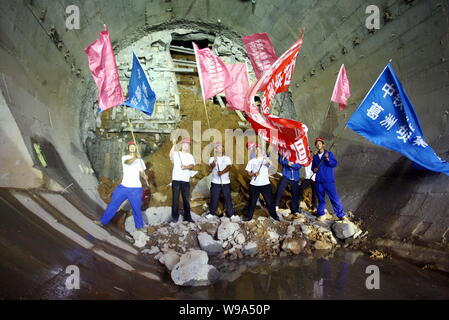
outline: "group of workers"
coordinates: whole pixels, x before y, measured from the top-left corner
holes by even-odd
[[[291,203],[291,213],[295,215],[299,214],[299,203],[303,198],[304,190],[308,187],[312,187],[312,211],[316,211],[319,221],[325,221],[325,195],[328,195],[336,215],[341,220],[347,220],[342,204],[337,193],[334,175],[334,169],[337,165],[337,161],[333,153],[325,149],[325,142],[323,138],[317,138],[315,142],[316,152],[312,155],[311,149],[312,163],[305,169],[305,178],[300,180],[300,173],[301,165],[291,162],[286,158],[279,156],[279,162],[282,166],[282,176],[279,182],[274,202],[272,194],[272,188],[269,178],[269,171],[273,164],[260,145],[251,142],[247,144],[249,155],[249,161],[245,169],[250,176],[248,209],[242,221],[251,221],[261,193],[266,207],[272,219],[279,220],[278,212],[280,203],[286,188],[290,186],[292,198]],[[128,199],[131,205],[136,229],[143,230],[144,226],[141,213],[142,191],[141,177],[148,182],[145,172],[145,163],[139,156],[136,144],[131,141],[128,145],[128,155],[122,156],[123,178],[121,183],[113,192],[112,199],[101,218],[96,223],[103,226],[109,223],[123,202]],[[180,150],[178,150],[176,140],[172,140],[173,145],[170,151],[170,159],[173,164],[171,188],[172,186],[172,218],[176,223],[179,219],[179,199],[181,194],[183,202],[183,220],[193,222],[190,211],[190,181],[195,163],[193,155],[189,152],[191,143],[189,138],[183,138],[181,142]],[[209,218],[214,217],[217,211],[220,195],[223,195],[226,214],[231,220],[236,220],[232,203],[230,178],[229,173],[232,167],[231,158],[223,153],[223,145],[218,141],[214,146],[214,155],[208,160],[212,173],[210,193],[210,212],[205,216]]]

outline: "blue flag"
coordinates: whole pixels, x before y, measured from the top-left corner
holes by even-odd
[[[128,93],[128,99],[123,103],[127,106],[140,110],[149,116],[151,116],[153,112],[156,99],[156,96],[150,85],[145,73],[138,59],[133,52],[133,64],[131,76],[129,84]]]
[[[358,108],[348,121],[347,126],[373,143],[399,152],[414,162],[414,167],[443,173],[449,176],[449,163],[438,157],[434,151],[426,142],[418,118],[406,93],[390,64],[388,64]]]

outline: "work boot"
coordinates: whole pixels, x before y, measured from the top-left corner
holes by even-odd
[[[136,231],[140,231],[145,233],[147,230],[145,227],[140,228],[136,229]]]
[[[322,222],[326,220],[325,214],[322,215],[317,218],[318,221]]]
[[[345,216],[344,216],[340,218],[339,217],[340,221],[345,222],[350,222],[350,220]]]

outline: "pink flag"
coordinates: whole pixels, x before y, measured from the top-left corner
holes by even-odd
[[[103,111],[122,104],[125,100],[120,83],[114,54],[106,25],[105,24],[104,31],[100,32],[100,38],[95,41],[88,46],[84,50],[88,56],[88,60],[89,68],[99,91],[99,96],[98,101],[100,109]]]
[[[229,105],[229,108],[237,110],[244,111],[244,100],[249,89],[249,82],[247,72],[246,64],[244,63],[237,64],[227,65],[228,70],[230,74],[232,80],[231,84],[225,89],[225,93],[226,99]]]
[[[346,70],[344,66],[344,64],[342,64],[335,84],[332,96],[331,101],[338,103],[339,103],[339,107],[340,111],[344,110],[347,104],[347,100],[350,96],[350,86],[349,81]]]
[[[256,75],[258,80],[264,72],[270,68],[270,67],[277,59],[274,48],[269,37],[267,33],[258,33],[243,37],[242,36],[242,41],[245,47]]]
[[[227,68],[223,61],[208,48],[200,49],[194,42],[193,44],[201,86],[203,98],[204,101],[225,90],[225,88],[231,84],[231,78]]]

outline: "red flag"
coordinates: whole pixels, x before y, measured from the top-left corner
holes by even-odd
[[[225,93],[226,99],[229,105],[229,108],[242,111],[244,110],[244,101],[247,93],[249,89],[249,83],[246,65],[244,62],[239,64],[234,64],[225,66],[227,67],[231,77],[231,84],[225,89]]]
[[[344,110],[347,104],[347,101],[351,94],[350,93],[350,86],[349,81],[346,70],[344,66],[344,64],[342,64],[336,81],[331,99],[331,101],[338,103],[340,111]]]
[[[267,33],[258,33],[243,37],[242,36],[242,41],[245,47],[247,52],[256,75],[258,80],[262,75],[277,59],[274,48],[269,37]]]
[[[98,103],[101,110],[103,111],[122,104],[125,100],[119,80],[118,72],[116,62],[109,35],[106,25],[104,27],[104,31],[100,32],[100,38],[95,41],[88,46],[84,50],[88,56],[88,60],[89,68],[99,91]]]
[[[277,93],[283,92],[288,90],[293,73],[297,57],[300,51],[303,40],[304,32],[302,32],[301,38],[290,47],[270,68],[257,83],[258,83],[258,91],[264,91],[261,103],[261,108],[262,112],[268,114],[272,100]]]
[[[249,91],[245,99],[245,111],[252,127],[260,136],[271,144],[277,147],[279,152],[293,162],[306,166],[310,165],[311,159],[308,150],[307,127],[302,123],[292,120],[280,118],[269,114],[270,105],[276,93],[288,90],[295,64],[296,58],[299,53],[302,43],[304,32],[302,32],[301,38],[295,43],[277,60],[269,68]],[[259,90],[264,91],[261,103],[262,114],[254,103],[254,97]]]
[[[204,101],[223,91],[228,86],[231,84],[231,78],[226,66],[222,60],[212,52],[209,48],[199,49],[197,45],[193,43],[195,55],[201,86],[203,98]]]

